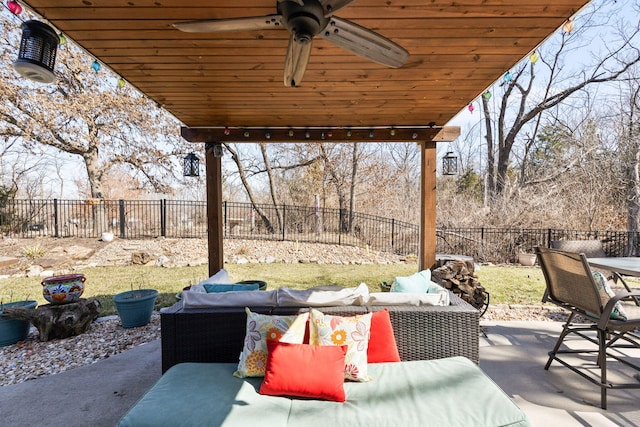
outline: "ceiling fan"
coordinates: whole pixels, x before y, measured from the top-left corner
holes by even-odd
[[[284,85],[288,87],[298,86],[301,82],[308,63],[312,45],[312,39],[316,35],[334,44],[355,54],[388,67],[399,68],[407,61],[409,54],[404,48],[380,34],[347,20],[332,16],[335,12],[349,5],[355,0],[277,0],[277,14],[254,17],[206,20],[176,23],[172,25],[180,31],[197,33],[208,32],[244,31],[285,28],[291,33],[285,62],[284,77]]]

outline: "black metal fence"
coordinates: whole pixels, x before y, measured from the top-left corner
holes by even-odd
[[[5,236],[26,238],[37,237],[66,237],[99,238],[103,232],[111,232],[123,239],[137,239],[161,237],[186,238],[205,238],[207,234],[206,202],[170,200],[11,200],[0,203],[0,230]],[[222,207],[224,238],[295,241],[357,246],[404,255],[417,254],[419,243],[419,229],[417,225],[393,219],[358,213],[350,214],[345,210],[315,207],[224,202]],[[534,246],[549,246],[551,240],[572,239],[599,239],[603,241],[607,254],[636,256],[639,252],[637,247],[626,250],[631,235],[625,231],[588,231],[548,229],[437,228],[437,253],[472,255],[476,260],[497,262],[514,261],[519,252],[533,252]]]
[[[165,200],[54,200],[11,200],[0,204],[0,229],[4,235],[14,237],[66,237],[99,238],[103,232],[111,232],[123,239],[135,239],[161,237],[192,238],[204,238],[207,234],[206,202]],[[415,253],[418,246],[419,233],[416,225],[392,219],[357,213],[350,215],[347,210],[293,206],[224,202],[223,207],[224,238],[300,241],[368,247],[372,249],[403,254]]]
[[[437,252],[469,255],[480,261],[503,262],[514,262],[518,253],[534,253],[534,246],[550,247],[550,242],[556,240],[581,240],[598,239],[602,241],[607,256],[638,256],[639,250],[638,245],[632,245],[631,249],[627,250],[628,242],[638,242],[639,235],[634,236],[626,231],[590,231],[551,229],[524,229],[502,228],[437,228]]]

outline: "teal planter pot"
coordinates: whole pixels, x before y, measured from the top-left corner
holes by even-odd
[[[29,321],[9,319],[1,315],[4,308],[15,307],[32,309],[36,307],[38,301],[32,300],[27,300],[25,301],[20,301],[2,304],[0,306],[0,347],[11,345],[23,340],[27,337],[29,331],[30,325]]]
[[[138,290],[128,291],[115,295],[113,299],[115,303],[123,328],[132,328],[147,325],[150,321],[156,299],[158,295],[158,291],[153,289],[142,289]]]
[[[266,281],[256,280],[247,280],[243,281],[237,282],[237,284],[248,284],[253,285],[251,284],[256,284],[260,287],[258,289],[262,291],[266,291],[267,289],[267,283]]]

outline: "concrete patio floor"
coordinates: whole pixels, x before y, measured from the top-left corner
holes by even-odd
[[[599,406],[600,393],[598,388],[555,362],[548,372],[543,367],[562,325],[556,322],[516,321],[493,322],[482,321],[486,335],[480,339],[480,366],[526,413],[534,426],[547,427],[564,426],[640,426],[640,390],[613,390],[608,393],[608,411],[601,410]],[[62,373],[15,385],[0,387],[0,403],[1,425],[19,427],[23,426],[72,427],[79,426],[112,427],[160,376],[160,341],[155,341],[93,364]],[[615,374],[633,378],[634,372],[627,369]],[[640,358],[640,352],[635,350],[632,356]]]
[[[481,336],[480,345],[480,366],[518,405],[528,416],[534,426],[548,427],[555,426],[640,426],[640,390],[608,390],[607,410],[600,409],[600,389],[577,374],[564,367],[557,362],[553,362],[549,370],[545,371],[544,366],[562,328],[562,323],[556,322],[521,321],[497,322],[483,321],[482,325],[486,333],[486,337]],[[626,367],[621,369],[619,363],[609,362],[609,379],[617,378],[627,382],[634,382],[636,371]],[[568,341],[572,349],[585,348],[585,340],[574,337]],[[636,361],[640,361],[640,349],[624,351]]]

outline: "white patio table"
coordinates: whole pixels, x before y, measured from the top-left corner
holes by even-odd
[[[631,276],[640,276],[640,257],[603,257],[599,258],[586,258],[589,265],[593,267],[600,268]]]

